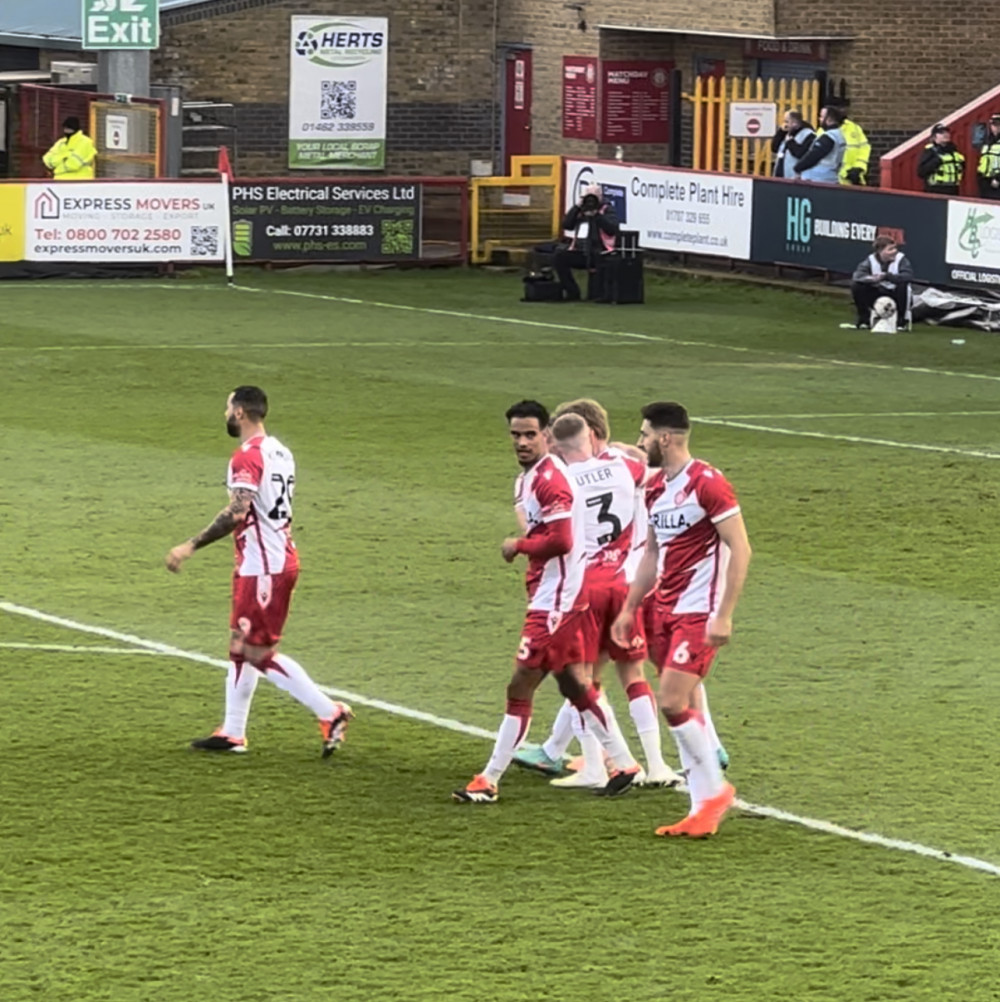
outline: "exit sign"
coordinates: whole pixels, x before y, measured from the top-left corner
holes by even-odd
[[[82,0],[82,47],[86,50],[120,50],[155,49],[159,47],[159,0]]]

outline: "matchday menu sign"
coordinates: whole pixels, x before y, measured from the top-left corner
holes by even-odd
[[[606,143],[665,143],[669,141],[668,121],[670,72],[674,65],[668,61],[604,61],[601,66],[602,83],[600,141]]]
[[[567,138],[597,139],[597,89],[598,61],[596,57],[564,56],[563,61],[563,136]]]
[[[236,184],[231,187],[233,251],[237,258],[261,260],[370,261],[412,259],[420,255],[421,186],[405,182],[318,182],[278,180],[256,180],[251,184]]]

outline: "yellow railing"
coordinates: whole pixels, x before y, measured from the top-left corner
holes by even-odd
[[[820,107],[820,81],[698,77],[692,93],[683,95],[693,106],[693,168],[751,175],[769,175],[772,168],[771,135],[752,138],[739,138],[728,135],[729,105],[735,102],[775,103],[779,125],[787,110],[800,110],[806,120],[816,126]]]
[[[97,178],[157,178],[163,175],[160,136],[160,107],[155,104],[122,103],[95,101],[90,104],[89,132],[97,148]]]
[[[531,176],[540,177],[559,178],[561,173],[561,157],[548,155],[512,155],[511,160],[511,178],[522,178]]]
[[[524,247],[554,239],[559,235],[562,213],[561,180],[561,161],[560,157],[516,156],[511,158],[511,175],[504,177],[472,178],[471,183],[471,218],[470,251],[472,263],[487,263],[498,247]]]

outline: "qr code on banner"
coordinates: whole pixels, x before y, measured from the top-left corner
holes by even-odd
[[[414,220],[392,220],[382,219],[381,224],[381,252],[387,256],[410,255],[414,253]]]
[[[219,226],[191,226],[191,244],[190,248],[191,256],[217,257],[219,253]]]
[[[321,82],[320,118],[324,120],[337,119],[352,119],[356,118],[357,92],[357,80],[331,81],[327,80]]]

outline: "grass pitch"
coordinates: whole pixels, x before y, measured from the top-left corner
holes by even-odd
[[[998,752],[996,511],[1000,436],[1000,364],[995,337],[927,329],[889,339],[835,328],[849,310],[805,295],[675,280],[653,281],[646,307],[521,304],[515,277],[440,271],[319,276],[241,274],[241,291],[206,281],[1,285],[0,327],[4,489],[0,497],[0,599],[58,616],[224,658],[231,552],[226,542],[199,553],[176,579],[161,566],[167,548],[200,528],[224,502],[224,397],[239,382],[261,383],[272,398],[268,427],[296,452],[296,534],[305,568],[283,646],[321,682],[472,727],[495,728],[523,610],[522,576],[499,559],[499,540],[514,527],[509,500],[515,468],[501,414],[513,399],[595,396],[609,408],[616,437],[632,438],[643,402],[677,397],[699,418],[692,448],[726,471],[740,494],[756,555],[733,639],[709,682],[713,708],[742,798],[797,814],[1000,864],[994,776]],[[109,651],[129,644],[0,611],[0,999],[131,1002],[373,1000],[832,1000],[999,999],[996,875],[743,812],[732,816],[714,841],[663,843],[651,831],[685,810],[678,794],[640,790],[616,802],[550,789],[541,777],[511,771],[496,807],[458,808],[447,796],[485,762],[487,740],[362,706],[342,753],[322,763],[314,724],[300,707],[262,683],[251,720],[249,756],[218,759],[190,754],[185,743],[219,723],[222,672],[188,659]],[[557,701],[552,685],[540,692],[532,737],[542,739]]]

